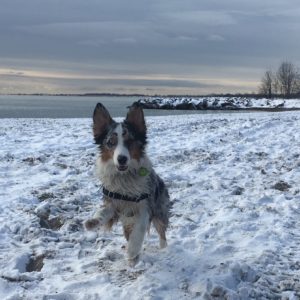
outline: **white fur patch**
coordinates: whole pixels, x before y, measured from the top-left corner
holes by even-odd
[[[137,257],[140,253],[144,238],[147,229],[149,225],[149,216],[146,208],[143,209],[139,211],[139,215],[134,224],[132,232],[129,238],[128,247],[128,257],[129,259],[133,259]]]
[[[118,142],[114,152],[113,159],[115,165],[117,166],[119,165],[118,161],[118,157],[119,155],[127,157],[127,159],[128,163],[130,159],[130,155],[129,152],[127,148],[124,144],[123,131],[122,125],[120,124],[116,127],[115,131],[117,134],[118,138]]]

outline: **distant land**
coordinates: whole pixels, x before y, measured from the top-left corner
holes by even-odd
[[[138,97],[150,97],[149,95],[139,94],[128,94],[108,93],[54,93],[56,94],[50,93],[11,93],[7,94],[0,94],[2,96],[55,96],[53,97],[57,96],[74,97],[74,96],[79,97],[98,97],[104,96],[123,97],[127,96]]]
[[[117,97],[242,97],[261,98],[266,96],[254,93],[232,93],[220,94],[214,93],[208,94],[202,95],[204,94],[196,94],[192,95],[182,94],[157,94],[153,95],[141,94],[135,93],[137,94],[131,94],[109,93],[54,93],[56,94],[50,93],[12,93],[8,94],[0,94],[2,96],[53,96],[78,97],[102,97],[106,96]]]

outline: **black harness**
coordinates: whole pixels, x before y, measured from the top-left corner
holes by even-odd
[[[138,197],[130,197],[126,195],[124,195],[114,192],[112,192],[108,190],[103,187],[103,194],[108,197],[115,200],[121,200],[126,201],[133,202],[137,203],[143,200],[148,198],[149,196],[149,194],[142,194]]]

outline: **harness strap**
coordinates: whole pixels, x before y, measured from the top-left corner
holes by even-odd
[[[128,197],[130,196],[120,194],[115,192],[112,192],[108,190],[103,187],[103,194],[108,197],[116,200],[120,200],[133,202],[137,203],[141,201],[142,200],[147,199],[149,196],[149,194],[142,194],[138,197],[132,198],[134,197]]]

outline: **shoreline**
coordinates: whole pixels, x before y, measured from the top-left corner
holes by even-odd
[[[228,111],[240,111],[244,110],[267,111],[300,110],[300,99],[284,99],[280,98],[276,99],[268,99],[264,98],[260,99],[241,97],[208,97],[190,98],[174,97],[170,98],[158,97],[150,97],[148,98],[142,98],[134,103],[145,109],[153,109],[180,110],[203,111],[213,110]]]
[[[197,109],[193,109],[185,110],[187,109],[169,108],[170,109],[164,108],[159,108],[141,107],[145,110],[172,111],[182,111],[199,112],[203,111],[204,112],[209,111],[214,112],[212,111],[219,112],[245,112],[243,111],[252,112],[271,112],[300,111],[300,108],[236,108],[232,109],[224,108],[215,108]]]
[[[219,97],[207,98],[146,98],[149,102],[155,100],[155,105],[148,103],[140,103],[145,98],[135,97],[75,97],[57,97],[37,96],[33,97],[27,96],[9,96],[11,97],[0,96],[0,118],[53,118],[58,119],[69,118],[90,118],[97,102],[101,102],[111,113],[112,117],[124,117],[127,113],[128,107],[135,103],[142,104],[146,116],[178,115],[201,114],[227,114],[240,113],[297,111],[300,109],[300,100],[292,100],[290,101],[281,99],[275,100],[274,105],[267,105],[270,100],[256,100],[252,99]]]

